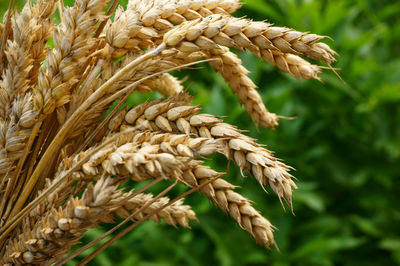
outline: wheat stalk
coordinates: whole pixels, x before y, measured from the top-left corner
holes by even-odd
[[[245,170],[263,186],[268,185],[279,197],[292,205],[292,191],[297,188],[290,173],[291,168],[274,157],[271,152],[234,126],[223,122],[221,118],[208,114],[199,113],[200,107],[190,104],[192,97],[183,91],[183,83],[169,73],[195,64],[202,58],[209,62],[213,69],[221,74],[257,125],[274,128],[281,117],[268,111],[240,59],[228,48],[245,49],[297,78],[318,79],[322,68],[307,61],[303,57],[332,64],[336,53],[322,41],[326,37],[231,16],[241,5],[237,0],[163,0],[129,1],[126,11],[114,0],[106,12],[107,0],[77,0],[72,7],[64,7],[56,0],[40,0],[33,3],[28,1],[20,13],[14,12],[12,0],[0,28],[0,184],[0,263],[7,265],[46,265],[64,262],[82,251],[64,257],[87,229],[115,222],[117,216],[126,220],[114,228],[130,221],[134,222],[82,262],[85,263],[121,236],[147,219],[172,225],[190,228],[189,222],[197,219],[191,207],[182,203],[182,198],[197,190],[230,216],[259,243],[267,248],[275,244],[273,235],[274,227],[251,204],[249,200],[233,190],[237,187],[220,177],[226,173],[220,173],[203,164],[203,159],[215,153],[220,153],[237,164],[243,175]],[[166,182],[180,182],[192,189],[171,200],[166,194],[172,189],[173,184],[156,196],[144,191],[162,180]],[[131,108],[122,105],[133,91],[140,93],[158,90],[165,98],[139,104]],[[131,189],[128,184],[155,180],[140,190]],[[55,24],[52,16],[58,5],[61,23]],[[53,48],[46,47],[46,42],[51,38],[54,44]],[[120,100],[113,110],[112,105]]]

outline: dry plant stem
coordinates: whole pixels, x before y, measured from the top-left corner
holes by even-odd
[[[144,54],[119,71],[110,79],[105,83],[88,98],[65,123],[59,131],[43,155],[31,177],[30,177],[23,190],[20,197],[16,203],[12,215],[14,215],[20,211],[25,202],[36,183],[40,175],[46,166],[47,162],[53,154],[53,152],[59,148],[59,146],[63,141],[66,135],[77,119],[84,114],[84,111],[91,105],[101,97],[112,84],[122,78],[124,74],[139,64],[155,56],[159,53],[165,48],[164,43],[155,49],[149,52]]]
[[[43,132],[49,132],[46,134],[39,134],[39,136],[36,141],[34,149],[30,156],[30,160],[28,169],[27,176],[31,176],[32,173],[34,168],[35,164],[40,156],[40,152],[45,148],[44,144],[46,140],[49,136],[53,124],[51,119],[47,119],[44,123],[42,129]]]
[[[13,179],[16,179],[19,175],[21,172],[23,166],[35,139],[40,129],[41,123],[38,123],[33,127],[32,132],[24,149],[22,157],[19,160],[14,173]]]
[[[76,152],[80,152],[88,146],[94,139],[99,133],[108,123],[113,116],[117,113],[119,109],[126,101],[130,94],[134,92],[135,86],[132,86],[132,90],[131,90],[125,95],[123,99],[121,99],[110,113],[94,130],[85,140],[79,147]]]
[[[189,195],[207,185],[213,182],[219,178],[221,177],[221,175],[216,177],[215,177],[208,180],[198,186],[193,188],[177,197],[153,212],[154,213],[150,213],[134,223],[110,239],[84,259],[78,264],[77,263],[78,266],[85,265],[97,255],[108,247],[117,240],[131,231],[139,225],[148,219],[153,215],[159,211],[160,211],[168,206]]]
[[[124,224],[128,222],[132,217],[141,211],[146,208],[145,204],[144,206],[133,213],[122,222],[112,228],[101,236],[89,243],[77,250],[61,260],[56,263],[55,266],[59,266],[63,265],[67,262],[79,255],[86,250],[92,247],[98,243],[106,237],[115,231],[119,228]],[[134,192],[132,196],[135,196],[145,191],[149,188],[163,180],[163,178],[158,178],[153,181],[140,189]],[[155,201],[156,201],[158,196],[157,196],[147,205],[149,205]]]
[[[77,150],[77,152],[81,152],[84,148],[88,146],[90,142],[94,139],[96,135],[98,135],[101,130],[107,125],[110,120],[118,111],[121,106],[125,103],[128,98],[134,91],[139,83],[138,81],[137,83],[133,83],[117,93],[112,96],[111,99],[106,99],[104,106],[114,101],[120,96],[124,95],[124,96],[117,104],[111,112],[95,129],[85,140],[82,144]],[[146,78],[150,79],[150,76]]]
[[[95,89],[96,84],[97,85],[95,81],[97,77],[106,63],[104,59],[99,59],[96,63],[92,63],[90,67],[88,68],[86,72],[82,77],[83,82],[78,84],[82,84],[80,86],[79,93],[75,94],[70,103],[68,112],[65,116],[65,117],[64,121],[66,119],[75,112],[80,105],[86,100]],[[88,60],[88,64],[89,66],[89,62],[92,60]]]
[[[111,100],[107,100],[104,106],[107,106],[107,104],[113,102],[120,95],[124,95],[124,96],[117,104],[111,112],[96,128],[86,139],[78,149],[77,152],[81,152],[94,138],[104,127],[126,101],[131,94],[133,93],[136,88],[137,83],[133,83],[114,95]],[[146,77],[149,78],[151,77]]]

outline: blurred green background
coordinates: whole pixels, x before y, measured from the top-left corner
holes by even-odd
[[[400,1],[356,0],[247,0],[236,16],[247,16],[256,20],[267,20],[275,24],[332,37],[333,41],[325,41],[340,54],[338,62],[334,64],[345,83],[327,69],[321,76],[323,82],[313,81],[298,81],[248,53],[240,53],[245,66],[251,71],[251,77],[258,86],[268,109],[280,115],[296,117],[296,120],[282,120],[276,130],[257,129],[222,79],[205,65],[198,69],[176,73],[181,77],[190,77],[186,83],[191,93],[196,96],[194,102],[202,105],[205,112],[226,117],[226,121],[248,130],[249,135],[258,139],[288,164],[296,168],[294,174],[298,179],[298,190],[294,192],[294,215],[289,211],[284,211],[274,193],[265,194],[253,178],[243,179],[237,167],[231,166],[227,179],[241,187],[239,191],[255,202],[255,206],[279,229],[275,235],[281,253],[275,250],[267,251],[257,245],[249,235],[238,227],[232,220],[197,193],[187,198],[186,203],[191,204],[201,223],[192,222],[192,230],[182,229],[176,230],[166,225],[147,222],[120,240],[94,260],[91,265],[227,265],[395,265],[400,264],[400,85]],[[225,171],[226,160],[217,155],[210,163],[218,170]],[[96,229],[88,232],[84,238],[86,242],[99,236],[104,230]],[[130,104],[134,104],[154,95],[132,95]],[[2,14],[7,7],[7,1],[1,0]],[[185,191],[184,187],[178,187],[171,195]],[[78,260],[69,263],[74,265]]]

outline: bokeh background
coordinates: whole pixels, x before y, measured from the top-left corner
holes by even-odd
[[[326,40],[340,55],[335,65],[345,84],[332,71],[326,70],[321,76],[323,82],[313,81],[299,81],[247,53],[240,54],[244,64],[251,72],[250,76],[258,86],[268,110],[284,116],[297,117],[293,120],[282,120],[276,130],[257,129],[222,79],[205,64],[196,69],[175,73],[180,77],[189,77],[185,84],[195,97],[194,103],[202,104],[204,112],[226,117],[226,121],[248,130],[248,134],[266,145],[288,164],[296,168],[295,174],[299,189],[294,192],[294,216],[286,205],[286,213],[282,208],[278,198],[272,193],[266,194],[252,178],[243,179],[237,167],[232,165],[227,178],[234,184],[241,186],[239,191],[255,202],[256,207],[279,229],[275,235],[280,253],[275,250],[267,251],[255,244],[252,238],[197,192],[186,199],[197,213],[200,223],[192,222],[192,230],[182,229],[177,230],[166,225],[147,222],[121,239],[94,260],[90,265],[138,265],[143,266],[194,265],[400,265],[400,37],[400,2],[385,0],[246,0],[242,9],[234,15],[261,20],[265,19],[277,25],[329,36],[335,41]],[[224,171],[226,162],[221,156],[215,156],[209,163],[216,169]],[[83,241],[88,242],[103,234],[103,228],[88,231]],[[130,98],[129,104],[133,105],[145,99],[159,96],[134,94]],[[8,0],[0,0],[2,14],[7,9]],[[185,191],[185,187],[178,187],[170,195],[177,195]],[[23,1],[16,1],[18,8],[22,6]],[[68,263],[73,266],[78,260]]]

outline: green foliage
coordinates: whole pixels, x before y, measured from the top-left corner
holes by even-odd
[[[328,69],[322,76],[323,83],[315,81],[298,81],[249,54],[240,54],[245,66],[252,72],[251,77],[256,83],[269,110],[296,120],[283,120],[275,130],[257,129],[222,79],[204,64],[200,69],[183,71],[176,74],[181,77],[190,76],[186,84],[198,103],[205,107],[202,111],[226,117],[226,121],[249,130],[248,134],[264,143],[288,164],[296,168],[299,189],[294,193],[294,217],[287,206],[284,213],[277,197],[272,193],[266,195],[253,179],[243,179],[237,167],[231,166],[228,177],[234,184],[242,186],[241,193],[258,203],[256,207],[279,229],[275,235],[280,251],[266,251],[226,216],[197,194],[192,195],[185,201],[192,205],[201,223],[192,223],[192,230],[170,228],[150,222],[144,224],[117,242],[93,261],[91,265],[228,265],[387,265],[400,264],[400,182],[400,49],[400,5],[399,1],[357,0],[247,0],[237,16],[247,16],[257,20],[267,19],[273,23],[332,37],[333,41],[327,41],[340,55],[335,65],[345,84]],[[104,231],[96,229],[89,232],[83,241],[88,241],[99,236]],[[215,168],[221,170],[222,157],[216,156],[210,163]],[[135,95],[130,98],[130,104],[134,104],[148,97]],[[3,11],[7,8],[6,1],[1,1]],[[180,186],[174,193],[185,191]]]

